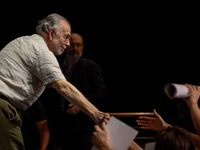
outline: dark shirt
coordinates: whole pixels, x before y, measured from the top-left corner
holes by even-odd
[[[34,104],[27,109],[28,110],[22,111],[22,115],[23,121],[21,129],[24,141],[25,149],[28,150],[37,150],[40,146],[40,137],[39,132],[36,126],[36,122],[38,122],[42,121],[46,119],[43,107],[40,101],[38,99],[37,101],[33,103]]]
[[[93,61],[85,58],[81,57],[78,62],[71,67],[72,68],[67,68],[66,66],[62,66],[61,68],[67,80],[77,88],[88,100],[98,108],[99,105],[105,100],[106,94],[106,88],[102,74],[102,72],[100,66]],[[95,124],[93,120],[87,115],[81,111],[76,115],[74,115],[66,114],[65,112],[68,107],[69,102],[67,101],[62,97],[61,100],[61,104],[63,115],[62,124],[63,126],[62,131],[63,135],[62,139],[67,143],[66,141],[71,141],[68,145],[72,145],[76,143],[77,148],[81,148],[83,150],[88,144],[91,148],[91,141],[92,133],[94,130],[94,126]]]

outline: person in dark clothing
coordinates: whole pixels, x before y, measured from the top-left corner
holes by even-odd
[[[37,100],[37,101],[33,103],[34,104],[27,109],[28,110],[22,111],[22,115],[23,121],[21,129],[25,147],[26,150],[36,150],[40,149],[42,150],[46,150],[46,149],[48,145],[50,135],[46,118],[43,106],[39,100]]]
[[[93,61],[85,58],[82,55],[84,47],[83,39],[80,35],[76,33],[72,33],[70,41],[70,47],[67,48],[66,53],[66,57],[61,68],[63,73],[68,81],[81,91],[81,92],[91,103],[97,107],[105,100],[106,94],[106,88],[101,69],[99,65]],[[90,150],[92,146],[91,139],[94,128],[95,122],[89,117],[82,112],[75,106],[67,101],[61,96],[61,108],[62,112],[61,127],[61,145],[62,149],[66,149],[75,150],[79,149],[84,150]]]

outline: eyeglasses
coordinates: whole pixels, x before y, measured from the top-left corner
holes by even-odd
[[[72,47],[76,47],[74,46],[80,47],[84,45],[80,43],[75,43],[71,42],[70,45]]]

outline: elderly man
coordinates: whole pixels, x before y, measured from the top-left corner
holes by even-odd
[[[60,94],[81,110],[92,118],[96,123],[100,123],[104,115],[109,115],[99,111],[93,104],[92,104],[71,84],[67,81],[62,73],[58,63],[54,55],[59,55],[63,53],[68,46],[70,46],[69,40],[71,35],[71,28],[69,22],[63,17],[57,14],[51,14],[39,22],[36,29],[37,34],[30,36],[25,36],[17,38],[4,47],[0,53],[0,136],[0,149],[5,150],[18,149],[23,150],[24,146],[20,128],[21,121],[20,116],[20,110],[26,110],[35,101],[36,101],[43,91],[46,86],[56,89]]]

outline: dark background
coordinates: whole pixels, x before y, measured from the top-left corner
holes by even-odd
[[[102,109],[109,112],[131,112],[152,111],[155,107],[160,115],[161,114],[166,121],[170,121],[177,116],[178,112],[177,104],[183,100],[171,100],[166,97],[163,91],[164,85],[169,82],[180,83],[188,83],[200,85],[199,68],[199,36],[200,32],[199,27],[199,9],[197,3],[184,1],[179,2],[159,1],[144,1],[140,0],[128,1],[120,1],[108,0],[104,1],[72,0],[58,1],[37,1],[31,2],[9,1],[1,5],[0,14],[1,12],[1,29],[0,27],[1,37],[0,48],[2,49],[8,42],[20,36],[33,34],[38,21],[43,18],[52,13],[57,13],[67,18],[72,23],[72,32],[80,33],[83,36],[85,45],[84,56],[95,61],[101,66],[107,87],[108,91],[108,99],[105,105]]]

